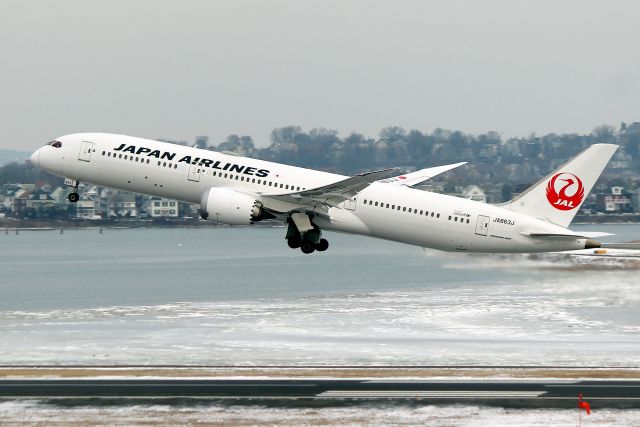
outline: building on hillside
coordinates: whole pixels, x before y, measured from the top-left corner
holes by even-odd
[[[476,185],[470,185],[463,189],[461,193],[462,197],[468,199],[475,201],[486,203],[487,200],[485,192],[481,188]]]
[[[97,214],[96,209],[96,195],[94,194],[85,192],[80,194],[80,198],[75,204],[76,214],[76,218],[83,219],[94,220],[101,219],[101,216]]]
[[[610,188],[607,192],[602,192],[597,195],[597,207],[599,211],[607,213],[615,213],[632,212],[633,210],[631,203],[631,194],[623,189],[621,186],[615,186]]]
[[[152,218],[178,218],[178,202],[174,200],[158,197],[152,197],[148,199],[146,209],[147,214]]]
[[[632,207],[634,212],[639,213],[640,213],[640,188],[635,189],[637,190],[631,192],[631,201]]]
[[[107,218],[119,218],[121,217],[134,218],[138,216],[138,211],[136,205],[135,195],[133,193],[125,192],[114,192],[116,193],[111,193],[107,203]]]

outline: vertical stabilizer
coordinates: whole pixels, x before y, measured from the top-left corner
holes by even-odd
[[[618,147],[613,144],[594,144],[511,201],[503,205],[505,208],[528,215],[565,227],[569,225],[598,178]]]

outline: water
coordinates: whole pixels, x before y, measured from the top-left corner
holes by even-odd
[[[182,301],[202,302],[244,299],[300,297],[340,293],[406,289],[495,281],[495,274],[487,272],[455,271],[439,268],[441,259],[426,257],[420,248],[361,237],[330,234],[331,250],[308,256],[288,248],[284,239],[285,230],[281,228],[216,228],[212,229],[133,229],[107,230],[102,236],[95,230],[66,230],[62,236],[56,231],[24,231],[19,235],[4,236],[0,241],[2,285],[0,292],[0,310],[85,308],[118,305],[160,304]],[[499,277],[506,280],[510,275],[507,271]]]
[[[0,363],[259,364],[357,363],[430,364],[548,364],[634,366],[640,364],[639,270],[615,269],[582,269],[519,257],[479,256],[425,252],[420,248],[356,236],[329,234],[330,251],[307,256],[286,246],[283,228],[214,228],[210,229],[143,229],[97,230],[25,231],[0,237]],[[617,233],[610,241],[640,239],[640,225],[575,226],[574,228]]]

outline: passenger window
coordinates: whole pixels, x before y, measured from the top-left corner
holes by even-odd
[[[451,220],[453,218],[450,216],[448,216],[448,220]]]
[[[120,155],[117,157],[122,158],[122,154],[118,154]]]
[[[422,215],[423,215],[423,210],[420,210],[419,214]]]
[[[406,211],[408,209],[405,207],[403,207],[403,211]]]
[[[395,205],[391,205],[391,209],[394,209],[395,211]]]
[[[439,213],[435,216],[438,218],[440,218],[440,214]]]
[[[469,224],[470,220],[468,219],[467,218],[466,223]]]
[[[367,204],[367,200],[365,198],[364,200],[364,204]]]
[[[412,211],[411,207],[410,209],[409,207],[408,212],[411,213]]]
[[[174,166],[174,169],[177,169],[178,165],[176,163]]]
[[[386,207],[386,208],[390,208],[388,207],[390,206],[387,202]]]
[[[102,151],[102,156],[104,156],[106,152],[104,151]]]
[[[256,180],[254,177],[252,180],[252,183],[255,183],[256,181]]]
[[[378,202],[377,201],[373,204],[376,206],[378,206]]]

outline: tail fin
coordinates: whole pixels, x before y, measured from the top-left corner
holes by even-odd
[[[598,178],[618,147],[618,145],[608,144],[594,144],[552,173],[503,206],[508,209],[535,217],[565,227],[569,225]]]

